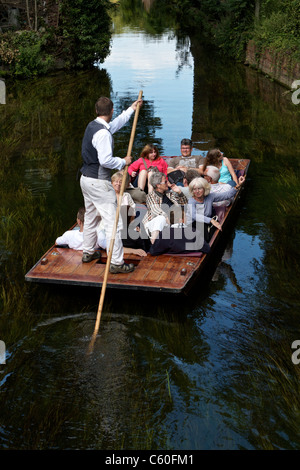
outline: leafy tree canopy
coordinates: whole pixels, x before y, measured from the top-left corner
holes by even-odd
[[[95,61],[102,62],[109,53],[111,33],[110,32],[110,18],[108,13],[111,3],[107,0],[62,0],[60,10],[61,15],[60,26],[60,31],[63,39],[64,51],[64,57],[68,66],[77,68],[92,67]]]

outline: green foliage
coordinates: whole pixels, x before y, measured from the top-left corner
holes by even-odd
[[[300,1],[291,0],[284,3],[278,1],[277,4],[282,3],[281,8],[274,9],[268,16],[268,9],[264,8],[262,11],[262,16],[260,21],[256,23],[252,38],[257,46],[262,49],[265,48],[270,48],[277,52],[287,53],[288,51],[290,56],[299,61],[300,59]]]
[[[18,31],[17,33],[9,32],[2,35],[0,43],[0,65],[9,66],[11,73],[16,76],[24,76],[28,77],[47,73],[53,64],[53,59],[50,55],[46,53],[45,47],[47,42],[47,35],[32,31]]]
[[[244,58],[243,57],[246,45],[249,39],[249,35],[253,24],[253,8],[249,8],[248,2],[244,1],[231,0],[223,3],[223,9],[220,13],[219,21],[218,22],[213,29],[214,42],[217,46],[225,51],[227,55],[240,59]]]
[[[28,77],[45,74],[56,67],[58,59],[61,66],[67,69],[84,69],[93,67],[96,61],[102,62],[109,53],[111,33],[110,29],[111,23],[109,12],[111,5],[110,0],[61,0],[60,5],[59,27],[46,29],[46,25],[39,31],[25,30],[8,32],[0,35],[0,67],[3,73],[21,77]],[[44,22],[42,17],[39,22]]]
[[[63,58],[67,68],[83,68],[92,67],[96,60],[102,62],[109,52],[111,34],[110,31],[110,18],[108,13],[110,5],[109,0],[62,0],[61,5],[61,21],[60,25],[63,42]]]
[[[247,1],[235,0],[184,0],[183,2],[178,0],[166,0],[170,7],[175,13],[182,29],[189,33],[197,34],[204,40],[215,45],[224,51],[228,55],[241,59],[254,21],[254,0]]]
[[[164,0],[172,12],[176,15],[181,27],[190,33],[196,33],[204,40],[217,46],[227,55],[243,60],[246,46],[250,39],[254,39],[257,44],[263,47],[271,47],[276,50],[287,51],[293,54],[297,61],[300,56],[300,0],[178,0]],[[256,6],[259,17],[255,17]]]

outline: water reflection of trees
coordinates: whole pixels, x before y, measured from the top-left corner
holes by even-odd
[[[265,156],[272,158],[272,162],[280,168],[280,159],[284,156],[285,165],[290,166],[294,159],[293,154],[298,153],[299,129],[299,112],[288,97],[283,95],[283,88],[241,64],[238,64],[223,57],[215,49],[209,50],[199,39],[192,37],[191,42],[191,49],[194,60],[194,96],[193,141],[199,142],[211,139],[211,146],[221,146],[228,156],[251,158],[252,162],[262,163]]]
[[[113,18],[115,32],[120,32],[125,27],[137,28],[142,29],[146,35],[158,37],[163,34],[169,34],[171,39],[175,37],[177,42],[176,46],[178,65],[177,74],[181,71],[184,66],[191,67],[191,61],[192,57],[190,51],[190,42],[188,36],[182,32],[170,8],[164,2],[153,0],[121,0],[119,4],[116,13]]]
[[[138,27],[144,30],[148,34],[161,34],[170,29],[176,29],[177,24],[176,23],[175,18],[165,4],[165,2],[159,2],[148,0],[143,1],[141,0],[121,0],[116,11],[116,16],[113,17],[114,23],[117,27],[119,29],[123,27]]]
[[[79,141],[78,136],[83,132],[85,123],[93,113],[91,102],[95,102],[99,94],[110,95],[110,83],[105,71],[94,70],[88,73],[81,73],[74,75],[61,74],[44,78],[40,78],[34,81],[19,81],[7,84],[8,96],[6,107],[1,108],[0,121],[1,155],[8,161],[26,155],[27,151],[45,156],[52,152],[68,153],[67,149],[72,149],[72,155],[78,155],[79,147]]]
[[[160,149],[162,144],[162,139],[156,138],[156,130],[162,128],[161,119],[155,116],[153,111],[154,109],[154,103],[145,99],[141,112],[140,112],[134,141],[132,155],[135,158],[139,156],[143,147],[148,143],[155,143]],[[117,156],[123,156],[124,150],[127,149],[130,137],[131,129],[131,125],[123,127],[119,132],[115,141],[115,151]],[[118,115],[122,110],[127,108],[138,97],[131,94],[126,97],[119,97],[115,107],[115,115]]]
[[[81,164],[81,140],[87,123],[95,117],[94,104],[100,95],[111,96],[110,80],[105,70],[96,69],[90,72],[73,75],[62,74],[52,77],[40,78],[33,82],[17,82],[8,84],[8,97],[7,104],[0,109],[0,142],[2,174],[5,166],[5,173],[12,175],[16,168],[16,161],[29,161],[40,162],[41,167],[50,169],[52,175],[76,170]],[[152,103],[146,101],[143,110],[140,114],[134,148],[139,153],[146,140],[152,142],[155,138],[155,130],[161,126],[160,119],[154,116]],[[116,154],[121,156],[126,152],[130,137],[131,125],[123,127],[116,140]],[[128,93],[127,97],[115,99],[115,116],[120,111],[130,105],[138,97]]]

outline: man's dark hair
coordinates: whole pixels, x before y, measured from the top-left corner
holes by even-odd
[[[97,117],[98,116],[109,116],[113,108],[113,103],[109,98],[105,97],[100,97],[97,101],[95,105],[95,109]]]
[[[186,178],[188,184],[195,178],[199,177],[200,175],[198,171],[194,169],[188,169],[185,174],[185,178]]]
[[[181,140],[181,145],[187,145],[191,147],[192,147],[192,140],[190,139],[185,138]]]
[[[84,223],[85,208],[84,207],[80,207],[78,210],[77,214],[77,218],[82,222]]]

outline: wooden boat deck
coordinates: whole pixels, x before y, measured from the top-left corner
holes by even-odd
[[[168,255],[152,256],[148,254],[147,256],[142,258],[136,255],[125,255],[124,258],[126,262],[134,263],[136,266],[133,272],[126,274],[109,274],[107,285],[108,288],[115,288],[132,289],[152,291],[162,291],[181,292],[187,282],[200,264],[201,258],[185,256],[176,256]],[[82,252],[66,248],[60,248],[53,246],[42,258],[26,275],[26,280],[53,283],[87,286],[101,286],[103,281],[106,262],[106,254],[103,250],[101,260],[95,260],[89,263],[81,263]]]
[[[222,231],[216,230],[210,242],[211,250],[209,254],[188,254],[176,255],[166,254],[155,256],[148,254],[145,258],[130,254],[124,256],[125,262],[134,263],[136,267],[133,272],[126,274],[108,274],[107,288],[120,289],[140,290],[158,292],[183,293],[188,289],[205,265],[207,260],[211,255],[218,238],[222,236]],[[102,250],[101,260],[95,260],[89,263],[81,263],[82,251],[52,246],[30,270],[25,277],[26,281],[36,282],[100,287],[103,281],[107,257],[106,252]],[[239,190],[233,202],[228,208],[224,208],[222,226],[228,224],[229,217],[233,212],[240,195]],[[241,170],[247,172],[250,160],[230,160],[237,171]]]

